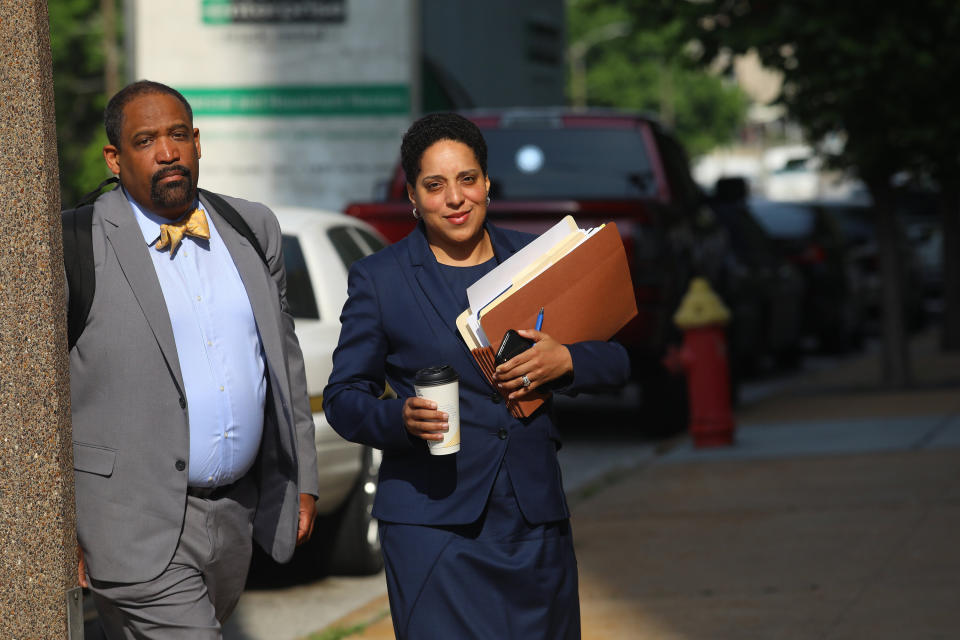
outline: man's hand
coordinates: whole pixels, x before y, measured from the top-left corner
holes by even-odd
[[[300,493],[299,517],[297,543],[298,546],[309,540],[313,531],[316,515],[316,499],[313,495],[305,493]]]
[[[534,330],[517,330],[521,336],[534,340],[534,345],[496,368],[495,378],[500,388],[509,391],[509,399],[523,399],[540,386],[573,372],[572,358],[566,346],[558,342],[547,334]],[[525,389],[522,376],[526,376],[530,384]]]
[[[89,582],[86,574],[85,557],[82,548],[77,544],[78,570],[78,581],[80,586],[84,588],[89,588]]]

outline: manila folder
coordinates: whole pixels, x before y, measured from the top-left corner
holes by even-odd
[[[581,341],[609,339],[637,314],[636,300],[623,243],[615,224],[609,223],[487,312],[481,315],[480,324],[493,345],[499,345],[507,329],[534,329],[539,309],[544,308],[542,331],[561,343],[568,344]]]

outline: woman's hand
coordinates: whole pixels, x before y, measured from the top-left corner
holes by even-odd
[[[405,427],[411,435],[426,440],[440,441],[444,438],[444,433],[448,431],[447,414],[437,410],[437,403],[426,398],[415,397],[408,397],[404,403],[402,415]]]
[[[534,340],[535,344],[529,349],[519,354],[497,368],[495,376],[499,387],[510,392],[509,399],[522,399],[542,385],[573,372],[572,358],[566,346],[558,342],[545,333],[534,330],[517,330],[521,336]],[[529,380],[529,385],[524,389],[523,375]]]

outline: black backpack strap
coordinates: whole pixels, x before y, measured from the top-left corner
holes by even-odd
[[[99,197],[104,187],[120,182],[117,177],[112,177],[100,183],[97,188],[83,196],[75,208],[61,212],[64,266],[69,294],[68,317],[68,345],[71,350],[83,332],[92,304],[95,292],[96,278],[93,254],[92,233],[93,201]]]
[[[115,176],[102,181],[95,189],[83,196],[74,209],[78,209],[84,205],[92,203],[101,195],[101,192],[107,185],[119,183],[119,179]]]
[[[198,191],[203,195],[211,202],[218,213],[238,232],[246,238],[255,249],[263,262],[269,268],[269,264],[259,241],[247,223],[237,211],[223,198],[216,194],[204,189]]]
[[[117,181],[116,177],[105,181],[96,189],[82,198],[77,208],[61,212],[64,263],[69,293],[68,318],[68,343],[71,350],[84,330],[94,297],[96,282],[92,237],[92,221],[94,205],[84,203],[92,197],[98,197],[104,186]],[[251,243],[265,265],[269,265],[260,243],[249,226],[236,210],[221,197],[203,189],[202,194],[209,200],[224,219]]]
[[[69,293],[68,318],[68,339],[69,349],[73,348],[84,329],[94,296],[96,280],[92,240],[92,221],[94,204],[87,204],[76,209],[61,212],[62,219],[63,251],[64,263]]]

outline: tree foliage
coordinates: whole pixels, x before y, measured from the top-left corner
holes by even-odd
[[[860,0],[839,3],[834,0],[616,0],[617,7],[653,30],[676,30],[675,42],[695,42],[696,64],[706,68],[728,52],[757,51],[764,65],[784,74],[784,89],[780,98],[790,116],[804,128],[812,142],[842,132],[847,142],[833,162],[856,170],[864,179],[906,171],[940,178],[942,185],[960,169],[960,119],[956,118],[960,100],[950,88],[960,74],[960,49],[955,44],[960,36],[960,4],[951,0],[928,0],[922,3],[879,3]]]
[[[907,382],[899,301],[899,257],[895,247],[891,181],[896,174],[934,178],[939,188],[944,229],[945,283],[944,345],[951,348],[960,347],[960,265],[960,188],[956,185],[960,163],[960,98],[950,88],[960,72],[960,50],[954,45],[960,35],[960,4],[950,0],[931,0],[921,3],[880,3],[855,0],[840,3],[833,0],[703,0],[676,2],[649,0],[625,0],[634,15],[646,15],[654,24],[683,24],[686,37],[698,42],[703,64],[712,62],[725,50],[736,52],[756,50],[765,66],[784,73],[781,99],[791,118],[802,125],[813,143],[841,133],[846,142],[832,162],[854,170],[869,186],[877,209],[884,283],[884,333],[886,378],[896,384]]]
[[[931,0],[920,4],[822,0],[773,2],[761,0],[710,0],[694,2],[660,3],[632,2],[636,11],[650,4],[660,5],[658,20],[680,20],[687,27],[686,35],[701,43],[705,64],[726,49],[739,52],[756,49],[764,65],[783,73],[785,82],[781,99],[792,119],[800,123],[814,142],[842,131],[847,143],[835,161],[855,169],[866,179],[906,171],[937,172],[936,165],[946,160],[956,165],[960,124],[954,116],[958,100],[945,92],[960,70],[960,51],[954,46],[960,31],[960,4],[946,0]]]
[[[745,94],[723,77],[703,69],[690,45],[690,37],[679,18],[652,23],[640,12],[634,11],[630,0],[571,0],[568,4],[568,46],[594,41],[594,36],[611,25],[623,25],[622,34],[598,41],[586,51],[586,93],[589,104],[650,112],[675,131],[691,155],[698,155],[733,138],[743,123],[747,105]]]
[[[100,11],[101,0],[52,0],[48,4],[50,26],[61,192],[63,207],[72,207],[82,195],[92,189],[109,174],[102,159],[101,150],[106,141],[101,120],[106,101],[104,83],[104,27]]]

